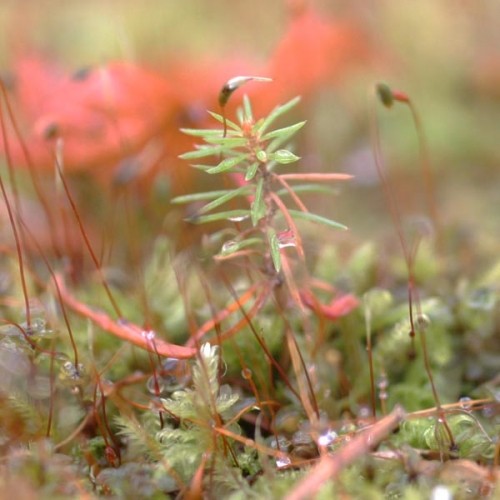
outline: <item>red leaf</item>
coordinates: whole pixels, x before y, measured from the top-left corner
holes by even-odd
[[[332,320],[335,320],[348,314],[358,307],[359,301],[353,294],[347,294],[334,298],[326,305],[319,302],[318,298],[309,291],[301,292],[301,298],[304,305],[318,314]]]

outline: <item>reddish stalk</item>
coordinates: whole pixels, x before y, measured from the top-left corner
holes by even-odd
[[[286,457],[286,453],[275,449],[264,446],[253,440],[232,432],[224,427],[214,427],[214,431],[219,434],[226,436],[244,445],[245,446],[253,448],[266,455],[274,457],[278,459],[282,459]]]
[[[301,294],[299,289],[296,283],[289,261],[288,256],[284,254],[281,254],[282,274],[283,272],[284,279],[288,288],[288,291],[295,304],[299,309],[300,311],[304,312],[305,308],[304,304],[301,298]],[[307,282],[306,278],[303,280]]]
[[[406,266],[408,275],[408,299],[409,305],[410,335],[412,338],[412,350],[415,351],[414,346],[414,338],[415,330],[413,320],[412,304],[413,298],[413,267],[410,253],[404,236],[399,208],[399,204],[395,196],[393,188],[386,174],[383,164],[380,142],[379,130],[376,115],[375,105],[370,108],[371,114],[372,149],[374,153],[374,157],[377,173],[380,179],[384,193],[384,195],[402,251]]]
[[[366,344],[366,349],[368,357],[369,364],[370,378],[370,394],[372,414],[373,418],[376,418],[376,398],[375,381],[373,361],[372,343],[371,334],[371,309],[370,304],[368,304],[367,296],[365,294],[365,314],[366,336],[367,341]]]
[[[288,348],[297,380],[297,384],[299,388],[300,400],[310,422],[313,423],[317,422],[320,416],[319,408],[309,374],[303,357],[296,340],[289,325],[286,325],[285,330],[285,336],[287,340]],[[304,387],[302,376],[302,373],[306,383],[306,387]]]
[[[159,380],[159,376],[153,354],[153,352],[149,350],[148,354],[150,365],[151,366],[154,385],[155,397],[159,398],[161,393],[160,389]],[[161,362],[161,358],[156,348],[156,344],[153,338],[151,342],[153,350],[157,357],[159,362]],[[161,411],[159,411],[158,414],[160,426],[160,429],[163,429],[164,425],[163,415]]]
[[[398,92],[392,92],[390,88],[380,83],[375,89],[375,94],[370,111],[372,139],[372,146],[377,172],[381,181],[385,197],[395,229],[397,233],[406,265],[408,280],[408,302],[410,329],[410,336],[412,343],[412,353],[415,353],[414,339],[417,328],[420,336],[425,369],[430,383],[436,406],[440,410],[441,406],[433,377],[428,354],[424,326],[420,320],[422,316],[418,299],[418,294],[415,287],[414,266],[414,261],[421,238],[417,237],[411,249],[407,244],[403,229],[400,213],[400,202],[394,194],[394,190],[384,170],[380,143],[380,139],[375,106],[377,96],[386,107],[390,107],[394,101],[408,103],[409,99],[405,94]],[[440,417],[443,421],[444,426],[450,439],[451,447],[455,446],[453,437],[443,411],[439,410]],[[416,329],[413,311],[415,301],[418,313],[419,321]],[[427,161],[426,166],[427,171],[429,166]]]
[[[115,467],[119,465],[120,455],[118,446],[114,443],[115,439],[110,429],[106,412],[106,399],[99,374],[98,374],[96,369],[95,373],[97,380],[94,392],[94,415],[106,446],[105,451],[106,458],[109,464]],[[97,409],[97,390],[98,386],[101,394],[100,403],[102,414],[102,420]],[[108,436],[112,440],[115,447],[111,446]]]
[[[286,221],[295,238],[296,244],[295,248],[296,248],[297,253],[303,262],[305,261],[305,255],[301,236],[296,225],[287,208],[280,198],[276,193],[271,192],[270,195],[271,200],[274,202],[282,214]],[[303,206],[302,211],[307,212],[306,206]]]
[[[56,225],[51,208],[51,206],[41,186],[37,170],[34,165],[28,149],[25,143],[18,124],[11,106],[7,91],[1,77],[0,79],[0,90],[3,96],[8,116],[18,142],[25,158],[35,192],[43,208],[44,212],[47,217],[49,225],[49,233],[52,245],[57,252],[57,240],[55,232]]]
[[[256,400],[256,403],[259,409],[262,409],[262,402],[255,383],[253,380],[253,373],[251,369],[247,367],[243,360],[241,353],[238,348],[238,355],[240,359],[240,363],[243,367],[241,373],[242,377],[248,384]],[[236,346],[236,344],[233,345]]]
[[[38,242],[22,219],[21,222],[27,234],[35,245],[39,256],[42,258],[55,286],[64,322],[66,326],[74,355],[74,363],[75,367],[78,367],[79,361],[78,352],[76,344],[63,299],[56,274],[53,268]]]
[[[286,181],[290,180],[309,181],[338,181],[349,180],[353,178],[353,176],[349,174],[339,173],[289,173],[285,174],[281,174],[277,176]]]
[[[233,338],[235,333],[246,326],[246,320],[244,318],[224,333],[221,331],[220,324],[216,322],[215,327],[217,335],[217,341],[221,349],[220,361],[222,362],[222,358],[223,340],[230,340],[233,348],[239,360],[240,365],[242,368],[242,376],[247,382],[256,400],[258,406],[261,407],[262,402],[253,378],[253,373],[246,363],[240,348]],[[259,311],[264,303],[268,293],[266,293],[257,298],[252,308],[248,313],[251,318]],[[202,285],[211,308],[213,309],[212,302],[210,299],[211,296],[209,287],[205,280],[202,280]],[[212,315],[215,319],[216,315],[215,311],[212,309]]]
[[[440,411],[445,411],[448,413],[464,412],[461,401],[442,405],[441,408],[434,407],[423,410],[419,410],[408,414],[406,418],[407,420],[414,419],[426,418],[438,415]],[[469,409],[467,410],[467,414],[471,414],[474,412],[483,410],[490,405],[500,407],[500,403],[495,403],[494,399],[490,398],[483,398],[485,399],[480,399],[468,401]]]
[[[21,215],[19,211],[19,204],[17,195],[17,191],[14,178],[12,174],[12,166],[10,154],[9,144],[6,132],[2,109],[0,107],[0,121],[2,138],[4,145],[6,162],[8,167],[9,174],[11,178],[11,184],[14,179],[12,186],[15,203],[17,209],[17,213],[15,217],[8,197],[2,177],[0,175],[0,187],[6,207],[15,242],[22,291],[24,299],[26,322],[29,328],[31,324],[31,313],[24,266],[23,247],[21,235],[19,234],[16,222],[16,218],[19,222]]]
[[[213,317],[207,321],[193,333],[188,341],[187,340],[186,346],[198,345],[204,335],[205,335],[212,330],[218,328],[221,322],[228,318],[232,314],[236,312],[252,298],[253,298],[259,286],[258,284],[254,284],[239,297],[236,297],[232,303],[231,303],[224,309],[218,313],[212,315]],[[234,325],[231,329],[235,334],[241,327],[236,330]],[[256,300],[256,304],[260,304],[261,300]],[[227,333],[224,337],[228,337]]]
[[[304,212],[308,212],[308,209],[297,194],[286,181],[283,174],[279,175],[272,172],[271,174],[273,178],[277,180],[287,191],[292,199],[300,210]]]
[[[78,369],[79,363],[78,351],[65,306],[62,297],[56,275],[49,261],[45,255],[38,242],[22,219],[19,219],[26,233],[31,239],[37,249],[38,255],[41,256],[55,285],[61,310],[68,334],[74,355],[74,365],[76,369]],[[54,406],[54,399],[53,395],[54,391],[54,358],[53,349],[52,349],[50,365],[50,394],[51,394],[46,436],[49,437],[51,430]]]
[[[136,276],[135,282],[139,284],[139,294],[142,305],[142,309],[146,324],[151,324],[152,320],[152,315],[146,291],[144,276],[141,265],[142,261],[142,251],[139,244],[141,239],[137,222],[137,218],[132,215],[137,212],[131,204],[130,193],[125,190],[122,197],[125,214],[128,241],[127,245],[129,249],[132,271]]]
[[[424,181],[424,189],[427,208],[436,232],[438,243],[440,234],[440,224],[436,201],[436,181],[432,171],[431,166],[428,144],[425,136],[421,119],[415,105],[409,96],[401,92],[393,92],[394,100],[406,105],[410,111],[415,128],[420,146],[420,163]]]
[[[101,267],[105,267],[111,261],[114,248],[114,243],[116,239],[115,234],[117,229],[118,219],[118,205],[120,194],[112,193],[110,197],[110,206],[111,208],[106,218],[106,222],[103,224],[101,238],[101,246],[99,254],[99,263]]]
[[[293,329],[286,318],[282,305],[279,300],[275,299],[276,306],[284,321],[285,329],[285,334],[292,363],[296,374],[299,387],[299,391],[301,395],[300,399],[302,402],[307,414],[312,422],[320,416],[319,409],[316,397],[306,364],[293,333]],[[306,381],[307,391],[302,387],[302,381],[300,377],[301,370]],[[308,393],[309,397],[305,394]]]
[[[50,394],[49,407],[49,411],[47,423],[46,437],[49,438],[50,436],[54,411],[55,393],[55,384],[54,361],[54,355],[50,355],[49,380],[49,390]],[[55,339],[52,342],[52,351],[54,350],[53,347],[54,347]]]
[[[71,309],[78,314],[87,318],[103,330],[126,342],[130,343],[136,346],[164,357],[173,357],[181,359],[191,358],[196,355],[197,350],[195,348],[180,346],[166,342],[157,338],[154,347],[147,338],[143,329],[132,323],[123,321],[119,323],[113,320],[105,312],[97,311],[79,301],[69,293],[65,286],[61,276],[56,275],[56,278],[63,302]]]
[[[14,206],[18,222],[21,217],[21,208],[19,200],[19,193],[17,185],[16,177],[14,173],[13,165],[10,150],[10,146],[6,131],[6,125],[4,119],[4,114],[0,99],[0,121],[2,132],[2,138],[4,145],[4,150],[6,162],[7,167],[8,177],[12,191],[12,195],[14,202]],[[23,238],[22,230],[21,233],[21,238]]]
[[[251,309],[248,310],[247,314],[247,318],[244,317],[242,318],[232,326],[226,330],[217,333],[217,335],[215,339],[210,340],[210,342],[219,344],[220,345],[225,341],[231,339],[240,331],[247,325],[247,319],[252,320],[257,314],[261,309],[265,303],[269,295],[269,290],[264,290],[257,298]],[[216,332],[218,328],[220,327],[216,326]]]
[[[285,372],[278,362],[274,358],[263,340],[258,333],[251,319],[241,303],[239,301],[235,291],[225,275],[222,275],[223,280],[227,288],[237,303],[240,311],[258,343],[271,363],[281,376],[283,382],[292,393],[300,400],[300,396],[289,380]]]
[[[104,276],[98,259],[94,251],[86,231],[72,195],[62,170],[62,166],[59,161],[56,154],[55,159],[55,163],[58,175],[61,181],[64,191],[69,202],[86,247],[97,271],[101,282],[104,288],[117,317],[122,317],[121,312],[112,294],[109,286]]]
[[[26,322],[29,327],[31,324],[31,313],[25,273],[23,252],[21,240],[17,227],[10,202],[7,195],[2,177],[0,175],[0,189],[5,202],[11,227],[14,237],[18,262],[18,266],[20,275],[21,285],[25,306],[25,310]]]
[[[199,500],[203,498],[203,488],[202,484],[207,460],[208,457],[206,453],[202,455],[200,464],[194,474],[188,489],[184,492],[183,497],[187,500]]]

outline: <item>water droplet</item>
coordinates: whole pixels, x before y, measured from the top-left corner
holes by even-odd
[[[472,407],[471,401],[473,400],[469,397],[461,397],[459,401],[461,408],[466,411],[470,411]]]
[[[423,329],[425,329],[429,327],[431,323],[430,319],[427,315],[422,313],[417,316],[415,322],[418,328]]]
[[[378,381],[377,386],[379,390],[378,396],[381,401],[383,401],[387,400],[388,396],[387,388],[388,388],[389,383],[386,375],[385,374],[380,377]]]
[[[44,319],[40,318],[36,318],[31,321],[29,325],[26,322],[21,325],[25,331],[27,335],[31,336],[42,335],[47,332],[46,327],[46,323]]]
[[[166,358],[162,363],[162,370],[161,368],[162,373],[165,372],[172,372],[176,370],[178,368],[179,364],[179,359],[177,358]]]
[[[318,455],[318,451],[317,446],[312,437],[308,432],[298,431],[294,433],[292,439],[293,451],[294,455],[304,459],[314,458]]]
[[[147,380],[146,384],[146,388],[151,394],[158,395],[162,394],[165,390],[164,378],[160,377],[156,377],[152,376]]]
[[[338,437],[338,435],[334,430],[330,429],[324,433],[319,436],[318,441],[318,445],[322,447],[325,447],[331,445]]]
[[[492,310],[495,306],[496,300],[496,294],[494,290],[486,287],[482,287],[472,291],[467,299],[467,305],[472,309],[479,310],[488,311]]]
[[[172,392],[184,388],[190,380],[189,364],[184,360],[180,360],[176,358],[168,358],[162,363],[162,367],[159,374],[161,378],[163,387],[166,392]]]
[[[295,247],[297,243],[295,235],[293,231],[289,229],[288,230],[282,231],[278,233],[277,232],[278,244],[279,248]]]
[[[69,381],[73,384],[83,384],[84,366],[79,363],[77,367],[70,361],[65,361],[61,367],[59,376],[61,380],[65,381]]]
[[[222,245],[221,252],[223,255],[227,255],[231,254],[235,252],[239,249],[239,243],[233,240],[229,240]]]
[[[357,413],[358,417],[358,418],[363,419],[369,418],[372,414],[372,411],[370,407],[368,406],[363,406],[365,405],[361,406],[360,407]]]
[[[446,486],[442,485],[436,485],[431,492],[431,500],[452,500],[453,496],[451,492]]]
[[[54,353],[54,360],[62,362],[70,361],[70,357],[65,353],[61,352],[58,352]]]
[[[283,468],[288,466],[291,464],[291,460],[290,458],[286,456],[283,456],[276,459],[276,466],[279,468]]]
[[[227,220],[234,222],[240,222],[246,220],[250,218],[250,217],[249,213],[248,215],[244,215],[232,217],[229,217]]]
[[[291,442],[285,437],[281,435],[277,435],[279,436],[271,436],[269,439],[269,446],[273,449],[281,451],[286,452],[290,451],[291,447]]]
[[[3,326],[0,330],[0,334],[5,336],[30,337],[46,337],[54,333],[53,331],[47,328],[45,319],[41,318],[33,318],[29,325],[25,322],[18,325],[14,324],[10,324]]]
[[[250,380],[252,377],[252,371],[248,368],[244,368],[241,372],[242,377],[247,380]]]
[[[271,448],[280,451],[284,453],[289,452],[291,448],[291,444],[289,440],[283,436],[280,435],[275,437],[273,436],[268,438],[268,442]],[[290,458],[284,454],[281,456],[276,458],[276,466],[279,468],[285,467],[291,464]]]
[[[386,376],[384,375],[382,375],[379,379],[377,385],[377,387],[381,390],[386,390],[388,386],[388,380]]]
[[[227,374],[228,368],[227,363],[222,359],[220,359],[219,362],[219,377],[223,377]]]
[[[157,334],[152,330],[143,330],[141,333],[142,337],[146,339],[149,342],[155,341],[154,340]]]

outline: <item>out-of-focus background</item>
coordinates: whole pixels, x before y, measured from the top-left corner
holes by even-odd
[[[290,91],[303,88],[307,95],[300,113],[309,121],[298,147],[307,169],[351,172],[357,176],[333,203],[328,202],[329,215],[349,225],[354,236],[360,239],[375,237],[388,220],[379,181],[374,168],[369,125],[370,90],[376,81],[384,81],[408,94],[418,109],[427,141],[432,165],[436,173],[439,210],[444,221],[461,226],[465,238],[479,239],[493,250],[499,222],[500,186],[500,3],[480,0],[424,0],[274,1],[230,2],[226,0],[147,0],[140,2],[129,0],[3,0],[0,5],[0,69],[7,83],[11,77],[15,86],[15,64],[28,57],[49,61],[71,74],[83,68],[105,65],[113,61],[127,61],[144,66],[168,80],[172,64],[187,63],[183,86],[191,87],[189,68],[193,68],[193,89],[204,79],[203,69],[195,73],[194,68],[206,61],[239,61],[242,69],[268,68],[270,59],[285,72],[291,66],[290,78],[296,79]],[[387,168],[409,207],[423,210],[419,165],[421,150],[408,108],[396,105],[390,111],[378,106],[381,142]],[[299,39],[280,60],[278,49],[293,22],[303,9],[312,9],[323,22],[341,31],[337,43],[330,46],[332,67],[327,78],[318,78],[317,84],[305,85],[315,68],[314,32],[294,33]],[[68,97],[62,92],[58,98],[62,104]],[[294,58],[291,48],[300,52]],[[31,83],[35,93],[37,83]]]

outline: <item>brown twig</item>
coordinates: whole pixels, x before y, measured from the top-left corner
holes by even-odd
[[[405,413],[401,406],[397,406],[390,414],[379,421],[353,438],[351,442],[340,450],[334,456],[324,455],[317,464],[306,477],[302,479],[294,489],[286,496],[286,500],[299,500],[312,498],[326,481],[334,478],[346,467],[375,447],[395,429],[396,429],[405,416]]]

